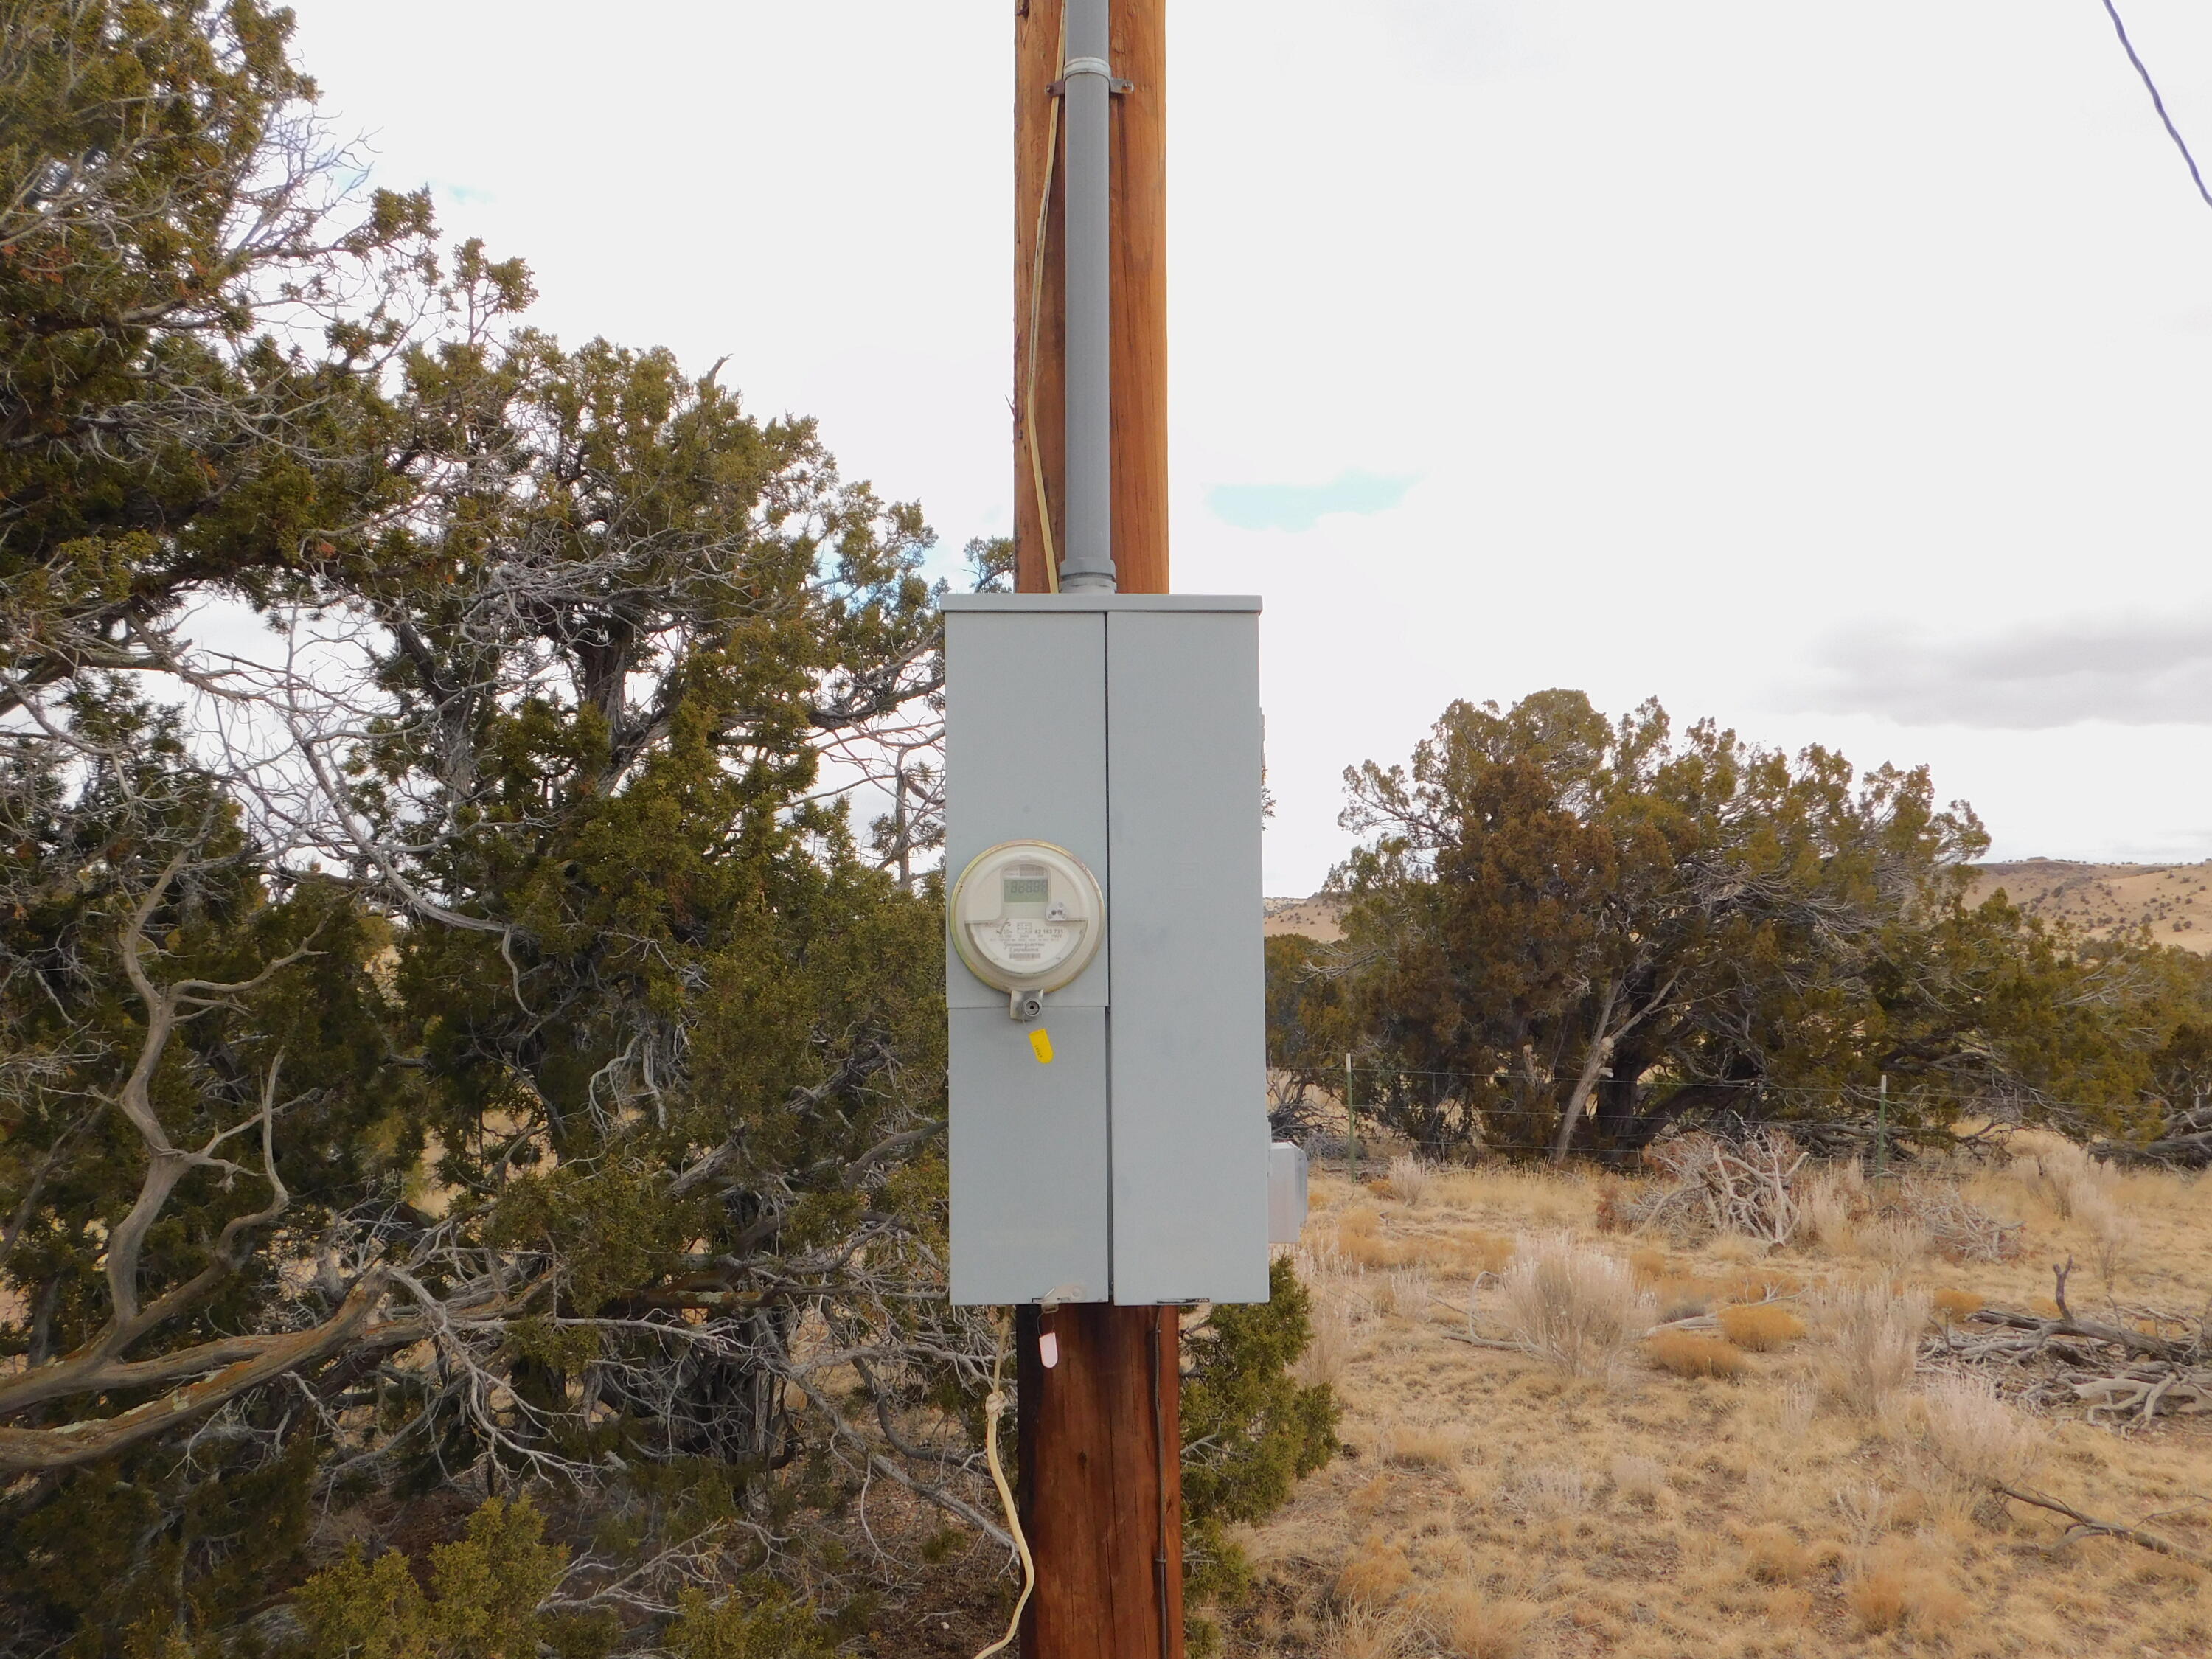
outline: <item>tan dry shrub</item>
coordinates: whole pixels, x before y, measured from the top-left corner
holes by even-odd
[[[1373,1302],[1377,1312],[1419,1320],[1427,1316],[1431,1305],[1431,1282],[1425,1271],[1415,1268],[1390,1271],[1377,1276],[1370,1287]]]
[[[1649,1286],[1654,1286],[1668,1280],[1672,1272],[1668,1259],[1665,1253],[1653,1247],[1644,1246],[1633,1249],[1628,1257],[1629,1266],[1638,1282]]]
[[[1790,1242],[1799,1247],[1836,1254],[1849,1250],[1853,1245],[1858,1220],[1869,1209],[1863,1170],[1855,1158],[1846,1164],[1827,1166],[1801,1176],[1795,1188],[1797,1207]]]
[[[2030,1196],[2041,1201],[2063,1218],[2088,1218],[2100,1210],[2110,1211],[2113,1182],[2110,1171],[2090,1158],[2081,1146],[2060,1136],[2042,1131],[2016,1135],[2013,1144],[2024,1149],[2013,1161],[2010,1173]]]
[[[1632,1344],[1652,1322],[1653,1304],[1650,1297],[1637,1289],[1630,1269],[1613,1257],[1577,1243],[1569,1235],[1553,1235],[1522,1249],[1503,1274],[1501,1310],[1511,1339],[1526,1352],[1577,1376],[1609,1376]]]
[[[1890,1540],[1872,1554],[1843,1587],[1846,1602],[1866,1634],[1880,1634],[1909,1622],[1916,1629],[1935,1631],[1958,1621],[1970,1610],[1967,1598],[1927,1568],[1916,1565],[1909,1547],[1902,1540]]]
[[[1588,1507],[1593,1493],[1593,1482],[1584,1470],[1567,1465],[1537,1465],[1526,1472],[1517,1484],[1516,1495],[1522,1508],[1531,1516],[1551,1516],[1577,1513]]]
[[[1833,1504],[1861,1549],[1868,1547],[1887,1528],[1893,1517],[1893,1505],[1888,1494],[1876,1482],[1845,1483],[1832,1494]]]
[[[1903,1622],[1907,1600],[1907,1578],[1902,1568],[1891,1561],[1869,1565],[1846,1582],[1844,1589],[1845,1601],[1863,1632],[1870,1635],[1886,1632]]]
[[[1522,1651],[1537,1611],[1531,1604],[1516,1599],[1489,1597],[1472,1585],[1455,1584],[1438,1590],[1429,1601],[1425,1620],[1433,1640],[1457,1659],[1513,1659]]]
[[[1392,1194],[1410,1206],[1420,1206],[1431,1196],[1434,1182],[1431,1167],[1413,1154],[1404,1154],[1393,1158],[1389,1166],[1387,1178]]]
[[[1987,1378],[1951,1374],[1932,1381],[1923,1394],[1923,1424],[1927,1449],[1940,1466],[1966,1486],[1980,1491],[1998,1484],[2018,1485],[2030,1475],[2043,1449],[2043,1438],[2035,1425],[2002,1400]]]
[[[1739,1347],[1759,1352],[1774,1352],[1806,1335],[1806,1325],[1793,1311],[1774,1302],[1723,1306],[1717,1315],[1723,1334]]]
[[[1449,1467],[1458,1462],[1468,1442],[1464,1430],[1440,1425],[1397,1423],[1390,1425],[1384,1434],[1382,1450],[1386,1461],[1406,1467]]]
[[[1711,1310],[1712,1288],[1702,1280],[1688,1277],[1666,1276],[1650,1286],[1661,1322],[1669,1322],[1703,1316]]]
[[[1769,1621],[1779,1626],[1792,1627],[1803,1625],[1810,1620],[1815,1606],[1814,1599],[1807,1590],[1790,1586],[1780,1586],[1772,1590],[1766,1599],[1765,1612]]]
[[[1985,1305],[1984,1298],[1978,1293],[1960,1288],[1945,1287],[1933,1292],[1932,1304],[1937,1316],[1946,1324],[1959,1323],[1970,1319]]]
[[[2109,1294],[2124,1269],[2130,1266],[2141,1239],[2141,1229],[2134,1218],[2108,1206],[2093,1214],[2089,1223],[2100,1279]]]
[[[1406,1553],[1399,1545],[1378,1534],[1370,1532],[1339,1567],[1334,1587],[1337,1598],[1350,1607],[1374,1611],[1388,1607],[1411,1583],[1413,1576]]]
[[[1680,1376],[1735,1378],[1743,1374],[1749,1365],[1742,1352],[1729,1341],[1705,1333],[1664,1329],[1651,1334],[1646,1340],[1645,1350],[1655,1365]]]
[[[1960,1589],[1927,1572],[1914,1575],[1908,1580],[1908,1617],[1914,1628],[1924,1631],[1940,1630],[1959,1623],[1972,1610],[1970,1598]]]
[[[1380,1214],[1370,1206],[1364,1206],[1346,1212],[1337,1222],[1337,1244],[1344,1257],[1354,1265],[1365,1269],[1389,1268],[1399,1265],[1406,1254],[1400,1246],[1382,1236]]]
[[[1821,1298],[1820,1316],[1834,1347],[1828,1378],[1830,1388],[1843,1401],[1861,1411],[1874,1411],[1912,1380],[1919,1337],[1929,1319],[1929,1301],[1925,1291],[1894,1289],[1881,1284],[1864,1284],[1832,1289]]]
[[[1620,1454],[1613,1459],[1609,1474],[1617,1491],[1624,1498],[1637,1501],[1650,1501],[1656,1498],[1665,1485],[1664,1467],[1656,1460],[1632,1454]]]
[[[1745,1570],[1750,1577],[1771,1583],[1789,1583],[1804,1576],[1816,1565],[1816,1553],[1781,1525],[1769,1524],[1744,1528],[1739,1534],[1745,1553]]]
[[[1770,1263],[1760,1263],[1738,1269],[1727,1279],[1720,1291],[1723,1301],[1737,1304],[1757,1303],[1796,1294],[1804,1287],[1801,1278]]]
[[[1316,1300],[1310,1314],[1310,1337],[1308,1346],[1291,1369],[1302,1386],[1340,1383],[1351,1358],[1353,1344],[1352,1319],[1343,1305],[1334,1297]]]
[[[1328,1629],[1325,1649],[1333,1659],[1401,1659],[1411,1649],[1413,1633],[1402,1618],[1360,1608],[1347,1609]]]
[[[1907,1216],[1884,1215],[1862,1226],[1857,1231],[1856,1247],[1859,1255],[1897,1268],[1925,1261],[1932,1252],[1933,1243],[1925,1229]]]
[[[1487,1232],[1477,1231],[1462,1235],[1452,1241],[1459,1261],[1481,1273],[1501,1274],[1514,1256],[1516,1246],[1513,1238]]]

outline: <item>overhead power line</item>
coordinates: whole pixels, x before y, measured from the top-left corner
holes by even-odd
[[[2212,190],[2209,188],[2189,146],[2169,114],[2155,82],[2131,40],[2113,0],[2101,0],[2129,59],[2148,91],[2164,128],[2185,161],[2199,194],[2208,206],[2212,206]]]

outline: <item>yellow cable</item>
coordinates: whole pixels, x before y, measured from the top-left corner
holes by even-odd
[[[1036,386],[1037,369],[1039,318],[1044,272],[1046,238],[1063,97],[1051,97],[1048,129],[1048,145],[1034,240],[1025,373],[1024,445],[1029,454],[1044,553],[1047,591],[1058,593],[1060,584],[1044,476],[1036,438]],[[1062,5],[1055,61],[1064,79],[1066,21],[1066,5]]]
[[[994,1364],[991,1389],[987,1399],[986,1451],[989,1471],[1001,1502],[1003,1511],[1024,1569],[1024,1583],[1004,1637],[977,1653],[975,1659],[987,1659],[1008,1649],[1018,1634],[1019,1622],[1036,1583],[1034,1560],[1019,1521],[1018,1507],[998,1453],[998,1426],[1006,1401],[1000,1382],[1006,1344],[1006,1324],[1002,1319]]]

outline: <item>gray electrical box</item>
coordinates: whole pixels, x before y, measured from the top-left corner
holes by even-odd
[[[962,1304],[1258,1302],[1267,1299],[1269,1218],[1260,856],[1262,756],[1258,692],[1257,599],[1087,593],[948,596],[946,842],[952,1301]],[[1021,962],[1000,948],[1002,927],[1015,951],[1063,951],[1074,977],[1044,992],[1035,1015],[980,974]],[[1090,888],[1062,880],[1067,858],[1079,862],[1103,897],[1103,938],[1087,936]],[[994,956],[956,948],[968,915]],[[956,907],[953,891],[970,869],[981,872]],[[1006,843],[1042,843],[1031,864]]]

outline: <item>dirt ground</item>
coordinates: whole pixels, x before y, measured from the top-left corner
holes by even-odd
[[[1222,1618],[1228,1652],[1348,1659],[1454,1654],[1467,1659],[1854,1655],[2212,1656],[2212,1576],[2193,1563],[2113,1538],[2077,1536],[2063,1516],[2000,1498],[1959,1473],[1942,1345],[1978,1303],[2051,1314],[2052,1263],[2075,1260],[2069,1304],[2076,1315],[2141,1323],[2153,1311],[2199,1320],[2212,1304],[2212,1188],[2188,1176],[2106,1173],[2052,1152],[2063,1181],[2045,1173],[2039,1139],[2026,1137],[2010,1162],[1951,1167],[1940,1178],[2011,1236],[2011,1260],[1953,1262],[1909,1227],[1837,1220],[1816,1239],[1771,1249],[1739,1234],[1671,1239],[1599,1229],[1607,1178],[1504,1169],[1426,1170],[1401,1162],[1396,1178],[1354,1184],[1341,1165],[1316,1172],[1313,1213],[1295,1256],[1316,1295],[1317,1339],[1304,1365],[1340,1393],[1346,1451],[1267,1522],[1243,1533],[1258,1588]],[[2000,1376],[1996,1398],[1966,1400],[2025,1488],[2154,1533],[2185,1552],[2212,1553],[2212,1413],[2104,1427],[2063,1406],[2014,1404],[2021,1379]],[[1571,1245],[1618,1264],[1660,1320],[1705,1314],[1767,1328],[1699,1339],[1719,1376],[1675,1375],[1643,1331],[1585,1376],[1512,1347],[1504,1273],[1518,1254]],[[1871,1400],[1851,1388],[1854,1337],[1836,1310],[1859,1288],[1929,1314],[1904,1346],[1904,1380]],[[1764,1302],[1759,1315],[1722,1315],[1729,1304]]]

